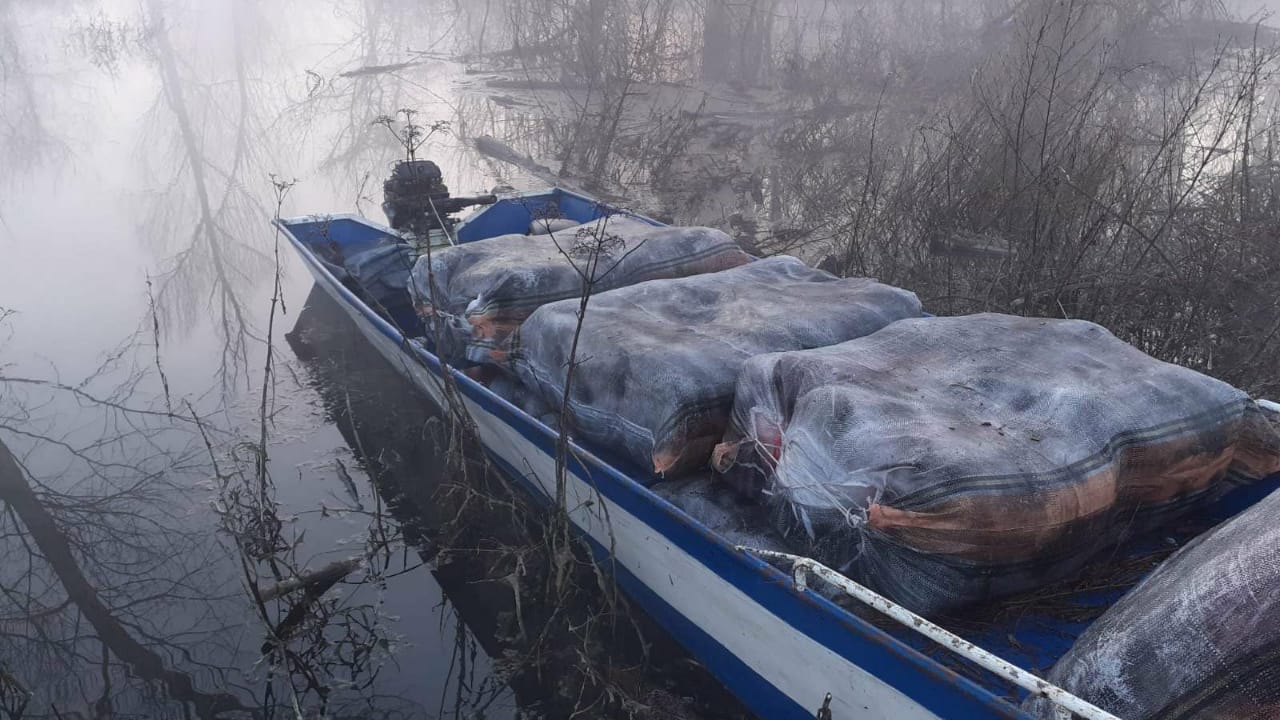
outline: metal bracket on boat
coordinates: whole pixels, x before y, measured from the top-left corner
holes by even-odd
[[[790,563],[796,588],[801,591],[808,589],[808,578],[811,574],[914,631],[919,633],[998,676],[1036,695],[1042,696],[1054,704],[1056,719],[1063,720],[1078,717],[1087,720],[1119,720],[1117,717],[985,650],[948,631],[875,592],[810,558],[785,553],[737,545],[738,550],[752,554],[763,559]]]

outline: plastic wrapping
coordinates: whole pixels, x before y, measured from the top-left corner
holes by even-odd
[[[564,232],[577,227],[580,223],[574,220],[566,218],[537,218],[532,221],[529,227],[528,235],[540,235]]]
[[[466,343],[465,359],[479,363],[491,363],[493,350],[504,347],[509,336],[529,314],[545,303],[581,296],[584,281],[575,264],[585,266],[583,258],[571,263],[565,256],[596,234],[611,239],[600,258],[595,293],[653,279],[682,277],[732,268],[752,260],[727,234],[707,227],[658,227],[624,216],[614,216],[561,231],[538,235],[506,235],[434,250],[429,259],[424,253],[416,262],[408,286],[418,312],[426,318],[435,313],[465,318],[470,327],[469,335],[456,344]],[[434,305],[430,281],[435,282]],[[461,357],[445,357],[456,363]]]
[[[408,285],[410,272],[416,260],[418,253],[410,244],[397,242],[387,242],[355,254],[346,259],[345,267],[350,276],[369,297],[381,304],[395,303],[402,304],[406,298],[405,293]]]
[[[744,500],[706,472],[680,478],[659,481],[648,488],[680,509],[730,544],[781,552],[787,549],[785,542],[769,523],[760,506]]]
[[[823,349],[767,355],[747,361],[740,375],[730,427],[712,462],[737,487],[764,493],[781,531],[806,552],[915,611],[926,614],[1029,589],[1070,576],[1102,548],[1159,525],[1232,486],[1227,474],[1253,479],[1279,468],[1275,432],[1243,392],[1200,373],[1153,359],[1089,322],[985,315],[900,321],[869,337]]]
[[[411,270],[417,257],[417,250],[408,244],[388,238],[384,242],[354,254],[345,259],[344,274],[337,276],[360,294],[367,303],[404,332],[411,335],[421,332],[422,326],[412,307],[410,298],[406,291]]]
[[[1153,718],[1220,718],[1259,719],[1280,717],[1280,569],[1280,494],[1274,494],[1181,549],[1099,618],[1055,665],[1047,679],[1125,720]],[[1039,718],[1053,719],[1052,709],[1041,700],[1029,700],[1026,708]]]
[[[867,335],[898,319],[919,316],[920,306],[915,294],[862,278],[840,279],[783,255],[722,272],[683,279],[646,282],[591,297],[579,339],[569,408],[575,433],[660,474],[673,474],[705,466],[711,450],[725,429],[739,369],[749,357],[768,352],[824,346]],[[562,400],[580,304],[575,300],[544,305],[529,317],[516,336],[511,363],[521,380],[557,408]]]

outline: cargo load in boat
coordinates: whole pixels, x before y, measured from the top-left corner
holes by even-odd
[[[742,364],[760,353],[821,347],[868,335],[897,320],[920,316],[920,303],[913,293],[863,278],[839,278],[787,256],[777,256],[716,273],[642,283],[592,296],[579,328],[579,303],[571,300],[541,306],[518,330],[510,364],[520,380],[554,408],[567,401],[573,432],[604,447],[616,448],[635,465],[666,477],[706,468],[713,445],[719,442],[727,424],[736,381]]]
[[[816,327],[826,308],[800,312],[802,343],[785,332],[741,345],[741,359],[719,364],[735,390],[725,432],[676,433],[688,447],[720,442],[707,468],[690,459],[683,477],[659,477],[649,445],[632,452],[607,423],[629,419],[655,436],[686,399],[717,394],[697,382],[707,347],[739,339],[732,333],[708,332],[679,312],[703,309],[696,298],[663,297],[649,327],[631,319],[653,305],[643,297],[676,277],[597,287],[584,316],[592,351],[572,358],[586,395],[569,394],[571,402],[608,409],[595,419],[575,410],[562,428],[554,388],[531,387],[495,344],[474,343],[466,313],[491,285],[461,283],[449,308],[432,301],[424,324],[412,309],[411,269],[425,256],[501,238],[518,245],[538,235],[564,243],[579,226],[627,220],[658,228],[662,224],[563,189],[506,197],[448,198],[437,182],[426,199],[399,192],[392,198],[402,233],[353,216],[312,216],[279,221],[316,279],[389,362],[440,405],[465,411],[488,455],[507,477],[541,499],[563,497],[568,518],[619,585],[760,717],[1027,718],[1029,712],[1095,720],[1225,711],[1268,717],[1276,677],[1240,657],[1264,657],[1270,630],[1280,624],[1273,607],[1248,595],[1274,591],[1265,519],[1274,514],[1274,498],[1210,535],[1204,534],[1280,487],[1280,407],[1189,370],[1157,362],[1090,323],[990,315],[954,318],[886,317],[847,340],[848,329]],[[532,257],[531,267],[563,262],[561,291],[514,313],[499,338],[507,352],[544,342],[546,377],[562,377],[566,328],[578,319],[552,303],[576,308],[584,283],[575,260],[559,253]],[[438,338],[447,314],[464,345],[483,350],[492,374],[474,377],[457,369]],[[654,372],[627,369],[611,346],[649,337],[660,372],[689,382],[668,393]],[[673,270],[713,287],[726,276],[777,261],[746,259],[727,248],[740,262]],[[738,314],[747,333],[783,291],[743,309],[717,298],[703,304]],[[492,203],[460,224],[441,212],[465,203]],[[522,253],[509,253],[502,273],[522,273]],[[1166,652],[1175,637],[1200,644],[1183,654]],[[880,285],[884,297],[908,298],[910,292]],[[833,290],[846,281],[828,280],[808,284]],[[1179,545],[1188,548],[1154,570]],[[545,328],[529,318],[546,310]]]
[[[417,258],[407,286],[419,315],[428,318],[438,316],[450,319],[451,344],[464,349],[448,359],[453,362],[494,363],[494,353],[503,353],[512,332],[543,304],[580,296],[588,282],[598,292],[663,278],[677,278],[734,268],[752,259],[724,232],[710,228],[657,226],[625,216],[610,216],[555,232],[549,219],[534,220],[530,229],[539,234],[512,234],[436,249]]]
[[[1097,325],[1085,321],[984,315],[902,320],[866,337],[821,349],[756,356],[740,373],[730,428],[716,455],[716,469],[768,503],[783,534],[802,550],[910,609],[927,615],[1036,588],[1072,575],[1105,548],[1166,525],[1233,488],[1280,470],[1274,432],[1245,392],[1200,373],[1151,358]]]

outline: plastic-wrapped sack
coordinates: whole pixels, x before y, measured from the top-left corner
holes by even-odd
[[[584,281],[575,265],[585,266],[586,259],[567,260],[581,243],[593,244],[595,235],[610,239],[599,259],[596,292],[661,278],[675,278],[723,270],[741,265],[752,260],[727,234],[708,227],[656,227],[626,216],[613,216],[562,231],[539,235],[507,235],[435,250],[419,257],[413,269],[409,288],[419,314],[428,318],[434,313],[465,318],[470,327],[465,357],[472,362],[491,363],[494,348],[505,348],[507,337],[529,314],[545,303],[581,296]],[[435,282],[435,294],[431,292],[430,279]]]
[[[566,218],[536,218],[531,222],[528,232],[529,235],[540,235],[564,232],[577,227],[580,223],[574,220]]]
[[[746,501],[714,478],[709,471],[654,483],[649,489],[703,524],[714,533],[733,545],[741,545],[757,549],[785,552],[789,548],[763,515],[764,511],[758,504]]]
[[[1094,622],[1052,669],[1047,680],[1126,720],[1154,718],[1217,719],[1270,719],[1280,717],[1280,527],[1280,493],[1275,493],[1181,549]],[[1029,713],[1047,719],[1054,717],[1051,707],[1041,699],[1026,702]]]
[[[675,280],[652,281],[592,296],[579,337],[569,408],[575,433],[609,449],[621,451],[639,466],[669,475],[704,466],[726,425],[738,371],[747,359],[759,353],[824,346],[867,335],[894,321],[920,315],[920,304],[913,293],[861,278],[840,279],[783,255],[722,272]],[[516,336],[510,364],[525,384],[537,389],[550,404],[560,407],[580,303],[574,300],[545,305],[528,318]]]
[[[900,321],[866,338],[823,349],[768,355],[749,360],[739,377],[731,424],[712,464],[738,487],[763,492],[783,533],[808,553],[913,610],[926,614],[1029,589],[1072,575],[1097,552],[1129,535],[1149,530],[1231,487],[1228,473],[1254,479],[1280,468],[1274,431],[1245,393],[1203,374],[1152,359],[1091,322],[982,315]]]
[[[386,238],[383,242],[342,259],[343,267],[339,268],[329,263],[325,263],[344,284],[358,294],[368,304],[408,335],[421,333],[422,325],[414,311],[409,296],[406,291],[411,270],[417,257],[417,251],[412,246],[397,239]]]
[[[410,272],[417,258],[417,252],[410,244],[395,242],[387,242],[355,254],[346,259],[345,268],[363,291],[370,297],[379,302],[397,301],[405,297]]]

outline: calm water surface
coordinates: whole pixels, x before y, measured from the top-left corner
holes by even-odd
[[[374,118],[407,106],[424,122],[449,121],[424,147],[458,195],[486,192],[498,184],[535,188],[546,178],[478,155],[466,137],[500,126],[477,79],[438,55],[449,48],[447,11],[427,3],[182,2],[48,2],[0,0],[0,127],[0,253],[0,439],[15,458],[0,475],[0,717],[518,717],[542,707],[548,687],[495,669],[509,653],[512,592],[463,562],[430,563],[443,517],[433,498],[448,476],[438,417],[362,339],[329,298],[312,291],[311,279],[286,245],[277,257],[272,215],[362,211],[379,220],[380,181],[401,150]],[[264,597],[278,581],[361,558],[357,571],[319,586],[328,592]],[[281,638],[287,650],[268,652],[270,636]]]

